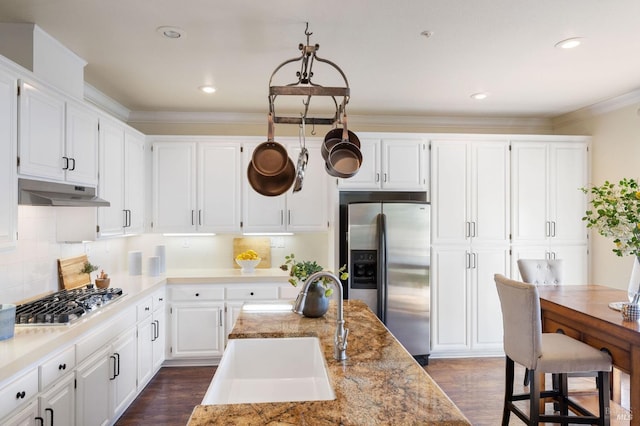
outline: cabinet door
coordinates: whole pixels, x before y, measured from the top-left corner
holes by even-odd
[[[124,231],[127,234],[144,233],[144,227],[145,181],[145,163],[144,159],[145,143],[144,136],[128,131],[125,134],[125,151],[124,160],[125,164],[124,201],[125,218]]]
[[[150,315],[137,325],[137,377],[138,389],[142,389],[151,378],[154,372],[153,351],[153,341],[155,337],[155,326]]]
[[[324,231],[328,229],[328,186],[329,176],[326,172],[319,143],[311,143],[307,142],[306,146],[309,152],[308,163],[304,174],[302,190],[294,193],[290,190],[286,193],[287,217],[287,231]],[[298,157],[301,150],[299,144],[288,146],[291,158],[297,162]]]
[[[66,154],[68,166],[66,170],[66,180],[68,181],[87,185],[96,186],[98,182],[98,157],[99,135],[99,121],[98,114],[93,111],[89,108],[71,101],[67,101],[66,106]]]
[[[3,201],[0,205],[0,248],[7,247],[15,245],[17,238],[17,204],[16,158],[17,136],[16,130],[17,122],[17,111],[16,88],[17,80],[13,77],[0,72],[0,191],[3,195]]]
[[[152,323],[154,335],[152,342],[152,361],[154,374],[157,370],[158,371],[165,359],[166,325],[166,319],[163,304],[163,307],[153,313]]]
[[[203,358],[219,356],[223,353],[224,337],[224,304],[220,303],[214,303],[174,304],[171,309],[172,323],[171,357],[176,358]]]
[[[18,170],[20,174],[63,181],[65,176],[64,168],[65,144],[65,104],[64,99],[42,88],[38,88],[33,85],[20,81],[19,110],[19,154],[20,162]]]
[[[241,212],[240,204],[241,196],[241,176],[242,178],[240,144],[207,143],[201,142],[198,146],[198,197],[197,226],[200,231],[211,232],[240,232]]]
[[[434,247],[433,252],[431,273],[432,295],[432,347],[433,353],[443,352],[450,353],[465,353],[469,351],[470,345],[469,331],[470,327],[470,304],[468,287],[469,271],[469,250],[457,247]]]
[[[470,209],[469,204],[470,195],[468,188],[468,169],[470,161],[467,143],[462,141],[432,141],[432,156],[433,160],[431,181],[432,187],[432,239],[434,244],[457,243],[468,241],[469,231],[468,219]]]
[[[0,420],[0,424],[4,426],[43,426],[39,418],[36,422],[36,417],[39,417],[38,406],[37,400],[34,400],[22,409],[11,416]]]
[[[153,231],[158,232],[195,232],[197,220],[196,201],[196,144],[184,142],[156,142],[153,146]]]
[[[547,224],[549,211],[547,190],[549,173],[547,160],[548,148],[546,143],[524,142],[513,142],[511,155],[512,161],[512,234],[513,242],[543,243],[547,240],[548,228]]]
[[[91,426],[108,425],[111,417],[111,402],[110,381],[112,377],[113,365],[113,359],[109,357],[110,353],[110,347],[104,347],[91,357],[86,360],[77,368],[76,375],[77,384],[76,395],[76,424],[86,426]]]
[[[499,273],[509,277],[509,250],[508,246],[494,248],[474,247],[470,253],[472,257],[470,265],[472,278],[471,289],[471,296],[473,309],[472,314],[473,333],[471,346],[473,351],[501,351],[503,342],[502,332],[503,328],[501,309],[494,279],[494,274]]]
[[[339,179],[339,188],[344,189],[380,189],[382,180],[380,166],[381,168],[381,143],[380,139],[360,138],[361,145],[361,149],[363,160],[360,168],[356,175],[347,179]]]
[[[136,396],[136,381],[137,377],[136,373],[137,357],[136,345],[137,346],[136,332],[135,328],[124,333],[113,345],[111,358],[116,370],[111,370],[115,377],[112,381],[112,393],[113,407],[112,416],[118,416],[123,413]]]
[[[51,389],[40,396],[40,415],[44,420],[45,425],[75,425],[75,387],[74,382],[75,378],[73,374],[69,374],[64,378],[60,379]]]
[[[122,235],[124,231],[125,217],[124,194],[123,194],[125,174],[124,155],[124,129],[122,125],[106,119],[100,119],[100,183],[98,188],[100,197],[110,202],[110,207],[98,207],[98,218],[101,236]]]
[[[277,232],[286,230],[285,214],[286,204],[286,194],[275,196],[264,196],[255,191],[250,185],[247,179],[243,179],[243,201],[242,205],[243,215],[243,232]],[[243,161],[242,168],[244,175],[251,160],[253,151],[258,144],[245,144],[242,155]]]
[[[552,232],[551,239],[553,243],[574,244],[587,243],[587,228],[582,219],[587,208],[588,196],[578,189],[588,185],[588,170],[587,147],[586,143],[557,143],[550,145],[549,159],[550,167],[549,210],[549,220],[552,225]]]
[[[510,226],[510,203],[509,146],[508,142],[492,141],[481,141],[470,144],[471,158],[470,171],[468,183],[470,188],[470,234],[472,243],[484,243],[503,244],[509,242]]]
[[[426,145],[422,140],[416,139],[382,139],[382,189],[411,190],[422,190],[426,189],[426,178],[424,175],[424,160],[426,153]]]

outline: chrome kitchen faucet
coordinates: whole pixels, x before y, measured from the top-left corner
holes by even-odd
[[[347,345],[348,329],[344,328],[343,301],[343,288],[341,283],[337,276],[327,271],[320,271],[311,275],[307,278],[294,306],[293,311],[301,315],[310,284],[322,278],[328,278],[333,282],[338,291],[338,300],[337,325],[334,340],[334,359],[341,361],[347,359],[346,351]]]

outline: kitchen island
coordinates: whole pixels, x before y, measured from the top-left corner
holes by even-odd
[[[190,426],[221,424],[311,424],[315,425],[414,424],[467,425],[471,424],[441,389],[368,308],[365,303],[357,300],[345,300],[344,305],[345,322],[349,332],[346,362],[333,359],[333,341],[336,325],[336,306],[333,300],[328,314],[320,318],[306,318],[292,312],[257,312],[243,310],[229,338],[260,338],[314,336],[319,338],[326,361],[330,381],[336,395],[336,400],[281,403],[233,404],[225,405],[198,405],[194,409],[189,422]]]

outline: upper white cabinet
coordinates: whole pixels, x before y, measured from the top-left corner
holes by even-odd
[[[239,232],[241,217],[240,206],[241,152],[240,143],[226,143],[222,141],[197,141],[187,138],[183,140],[163,140],[153,142],[153,231],[158,232]]]
[[[443,244],[462,244],[479,243],[508,244],[510,229],[509,154],[509,141],[495,141],[435,140],[431,142],[432,160],[432,240],[434,245]]]
[[[339,179],[339,189],[369,190],[405,190],[424,191],[428,189],[428,154],[427,143],[417,137],[410,137],[402,138],[395,136],[391,136],[379,138],[372,135],[362,134],[363,138],[360,138],[363,161],[360,169],[356,175],[347,179]]]
[[[144,171],[144,136],[140,133],[119,122],[103,117],[100,121],[100,176],[99,193],[100,197],[110,202],[110,207],[98,207],[98,218],[101,237],[108,236],[140,233],[144,231],[144,190],[145,186]]]
[[[43,86],[19,81],[19,140],[18,147],[19,165],[18,172],[22,175],[95,186],[97,182],[98,118],[97,113],[89,107],[65,98],[54,91]]]
[[[3,195],[3,201],[0,205],[0,248],[14,245],[17,239],[17,186],[16,175],[17,117],[17,79],[13,76],[0,70],[0,191]]]
[[[551,243],[578,244],[587,242],[587,229],[582,220],[587,207],[587,197],[579,188],[588,186],[588,141],[541,141],[520,141],[512,143],[512,185],[513,201],[512,208],[513,228],[513,243],[540,244]]]
[[[291,188],[281,195],[277,196],[264,196],[255,191],[249,184],[247,178],[243,179],[243,232],[284,232],[324,231],[328,229],[328,183],[330,176],[326,173],[324,160],[321,154],[320,142],[307,140],[306,147],[309,152],[308,164],[305,170],[302,189],[294,193]],[[252,157],[253,151],[259,143],[249,143],[244,145],[243,154],[243,175],[246,175],[246,169]],[[300,148],[300,143],[291,141],[285,145],[291,159],[296,165]]]

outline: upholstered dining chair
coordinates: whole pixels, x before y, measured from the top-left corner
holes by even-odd
[[[494,277],[500,301],[503,319],[503,340],[506,359],[506,378],[502,426],[508,426],[511,412],[529,425],[537,425],[545,422],[567,424],[587,424],[610,425],[609,407],[610,393],[608,384],[612,363],[610,355],[586,344],[561,333],[542,333],[540,302],[536,285],[509,279],[497,273]],[[599,416],[595,415],[568,397],[567,384],[567,374],[575,372],[597,372],[598,376]],[[514,362],[529,368],[529,394],[514,394]],[[551,390],[541,390],[538,378],[538,373],[549,373],[558,375],[558,379]],[[540,413],[540,398],[552,398],[557,405],[559,414],[550,414]],[[529,400],[529,416],[513,402]],[[576,415],[569,416],[569,407]]]
[[[519,259],[517,262],[518,268],[523,281],[527,283],[531,283],[537,285],[562,285],[563,277],[562,259]],[[528,386],[529,382],[528,370],[525,370],[525,373],[523,382],[524,386]]]

